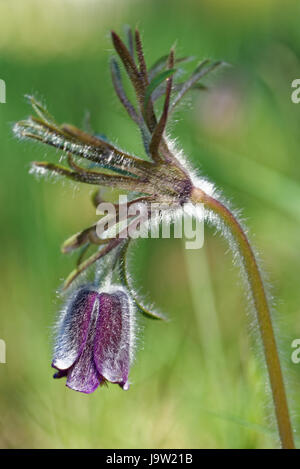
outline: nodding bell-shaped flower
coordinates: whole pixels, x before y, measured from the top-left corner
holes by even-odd
[[[88,287],[83,287],[77,291],[67,304],[58,324],[58,331],[56,339],[52,366],[59,371],[53,376],[56,378],[67,377],[66,385],[71,389],[85,393],[91,393],[100,385],[106,382],[117,383],[125,390],[129,389],[128,376],[133,353],[133,332],[134,318],[132,304],[125,290],[120,287],[110,288],[108,293],[104,292],[100,293]]]

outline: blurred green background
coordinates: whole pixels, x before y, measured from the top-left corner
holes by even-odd
[[[7,104],[0,104],[1,172],[0,199],[1,203],[0,338],[7,342],[7,364],[0,364],[0,448],[271,448],[279,446],[257,333],[252,317],[247,317],[247,307],[240,280],[225,242],[206,227],[204,249],[187,252],[179,240],[143,240],[136,245],[132,271],[138,288],[169,314],[172,321],[166,324],[140,320],[140,346],[131,375],[132,386],[127,393],[112,385],[87,396],[68,390],[62,381],[53,381],[51,366],[52,328],[60,303],[55,291],[74,265],[75,257],[62,256],[59,248],[64,239],[95,220],[95,213],[90,201],[90,188],[36,179],[28,174],[29,161],[55,157],[55,151],[29,142],[21,144],[12,136],[11,125],[31,113],[23,95],[30,92],[45,102],[58,121],[82,126],[85,112],[90,111],[93,130],[106,135],[126,150],[144,155],[138,133],[115,97],[109,75],[108,60],[112,50],[109,38],[110,28],[122,32],[123,24],[138,25],[142,33],[148,64],[165,54],[176,40],[176,54],[225,60],[233,66],[204,80],[210,90],[194,94],[179,110],[169,130],[198,169],[216,183],[235,206],[241,208],[270,279],[276,306],[276,322],[297,442],[300,446],[300,365],[291,364],[291,342],[300,336],[299,240],[300,232],[299,130],[300,106],[291,102],[291,81],[300,77],[299,2],[218,0],[153,1],[137,0],[47,0],[0,0],[0,77],[7,85]]]

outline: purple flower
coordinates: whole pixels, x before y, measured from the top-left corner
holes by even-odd
[[[54,355],[52,366],[59,371],[53,376],[56,378],[67,377],[66,385],[70,388],[85,393],[91,393],[100,385],[107,381],[118,384],[126,391],[129,387],[128,378],[133,346],[133,320],[132,307],[127,294],[121,288],[110,289],[111,293],[99,292],[87,287],[80,289],[68,303],[58,324],[58,332],[55,344]]]

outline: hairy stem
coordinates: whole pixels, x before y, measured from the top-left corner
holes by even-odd
[[[238,247],[245,270],[257,316],[259,326],[262,339],[265,357],[270,381],[279,433],[282,446],[285,449],[294,449],[293,433],[290,420],[286,394],[280,362],[272,322],[270,311],[263,282],[254,253],[250,245],[246,235],[241,226],[234,216],[222,203],[206,194],[200,189],[194,188],[191,195],[192,202],[197,203],[202,203],[209,209],[218,216],[230,231]]]

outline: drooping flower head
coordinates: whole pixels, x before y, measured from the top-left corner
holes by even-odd
[[[88,287],[83,287],[76,291],[67,304],[59,321],[52,366],[59,371],[53,377],[58,378],[67,377],[67,386],[74,390],[86,393],[91,393],[100,385],[106,382],[117,383],[125,390],[129,389],[128,375],[133,356],[134,340],[134,316],[133,305],[126,292],[120,287],[110,287],[109,292],[100,292]]]
[[[93,202],[96,207],[102,199],[101,186],[127,191],[129,198],[128,205],[135,206],[142,204],[150,215],[151,203],[161,206],[166,215],[175,209],[179,209],[189,202],[194,184],[191,173],[166,135],[166,128],[169,116],[189,90],[206,88],[198,80],[219,66],[221,62],[202,61],[185,81],[177,82],[183,71],[177,67],[193,58],[187,57],[176,59],[173,48],[168,55],[161,58],[149,69],[146,65],[139,32],[127,30],[127,46],[114,31],[111,35],[113,45],[133,87],[136,97],[136,104],[131,103],[126,94],[122,79],[119,61],[113,56],[111,60],[111,75],[116,94],[130,117],[138,127],[144,144],[146,159],[132,155],[117,147],[106,138],[91,134],[68,124],[58,124],[45,108],[30,95],[29,100],[36,114],[14,125],[15,135],[20,138],[32,139],[60,150],[69,167],[48,162],[33,162],[33,170],[43,174],[55,174],[79,182],[96,186],[97,190],[93,197]],[[129,369],[132,359],[133,337],[133,304],[144,314],[156,319],[164,319],[162,315],[150,311],[139,303],[131,287],[126,270],[126,253],[131,237],[121,234],[99,238],[95,224],[70,237],[61,247],[64,254],[81,248],[77,266],[64,282],[64,289],[68,288],[78,276],[93,264],[97,266],[96,272],[102,269],[101,261],[112,258],[111,271],[119,269],[119,279],[125,288],[104,290],[84,286],[71,295],[59,321],[55,346],[53,365],[57,370],[55,377],[59,378],[65,376],[69,387],[89,394],[106,381],[117,383],[127,390]],[[134,220],[128,214],[126,230],[130,234],[130,227],[134,225]],[[121,204],[115,204],[117,212],[116,224],[120,222]],[[85,252],[94,247],[94,253],[84,260]],[[160,98],[164,98],[160,111],[157,105]],[[93,286],[98,283],[93,279]]]

